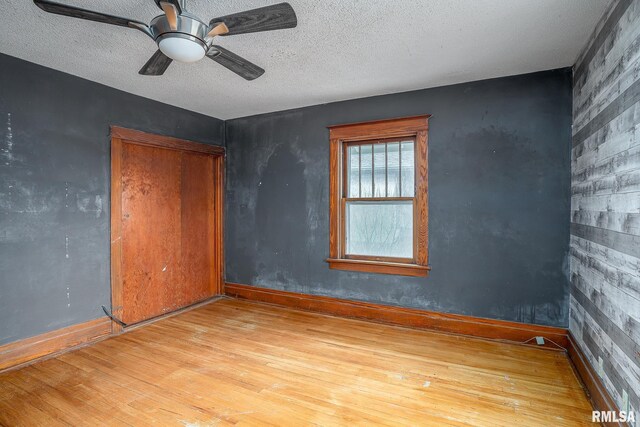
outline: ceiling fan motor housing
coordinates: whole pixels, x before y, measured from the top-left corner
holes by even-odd
[[[186,12],[184,12],[176,17],[176,30],[172,29],[165,14],[158,16],[151,21],[150,29],[154,39],[159,43],[164,37],[176,37],[185,38],[199,44],[206,51],[208,48],[206,41],[206,37],[209,30],[209,26],[197,18],[197,17]]]

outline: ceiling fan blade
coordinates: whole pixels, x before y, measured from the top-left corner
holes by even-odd
[[[163,75],[173,60],[165,55],[158,49],[155,54],[149,59],[139,72],[140,75],[147,75],[156,76]]]
[[[207,56],[211,59],[247,80],[253,80],[264,74],[265,70],[241,57],[219,46],[215,45],[207,52]]]
[[[160,9],[164,10],[164,8],[161,3],[166,2],[166,3],[170,3],[172,5],[176,8],[178,14],[180,14],[183,12],[182,7],[181,1],[179,0],[154,0],[157,5]]]
[[[295,13],[290,4],[285,2],[274,5],[250,10],[213,19],[209,22],[211,27],[218,23],[225,23],[229,30],[225,35],[232,35],[274,30],[280,29],[293,28],[297,26],[297,18]]]
[[[179,13],[175,5],[168,1],[161,1],[160,4],[166,16],[170,27],[173,31],[177,30],[177,21]]]
[[[223,35],[229,32],[228,28],[224,23],[220,23],[211,29],[207,35],[207,37],[211,37],[212,38],[216,36]]]
[[[152,36],[148,26],[143,23],[138,21],[106,14],[66,5],[46,0],[34,0],[34,3],[43,10],[50,13],[77,18],[114,25],[139,29],[148,35]]]

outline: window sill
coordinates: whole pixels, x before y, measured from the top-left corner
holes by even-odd
[[[354,271],[384,274],[409,276],[418,277],[426,277],[431,267],[412,264],[375,261],[344,259],[335,259],[329,258],[326,261],[331,269]]]

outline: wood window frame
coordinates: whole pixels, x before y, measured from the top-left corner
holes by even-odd
[[[330,202],[329,206],[330,224],[330,253],[327,261],[331,269],[422,277],[427,276],[430,269],[428,262],[428,122],[430,115],[417,116],[376,121],[329,126],[330,148]],[[346,162],[344,162],[346,146],[362,143],[398,141],[403,140],[415,140],[414,152],[415,164],[415,190],[414,197],[409,199],[414,201],[413,214],[414,219],[413,236],[414,251],[412,259],[407,259],[346,255],[345,209],[346,199]],[[368,201],[376,201],[376,197],[362,199]]]

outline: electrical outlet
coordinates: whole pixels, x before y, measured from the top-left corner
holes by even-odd
[[[601,378],[604,377],[604,371],[603,360],[601,356],[598,356],[598,367],[597,372],[598,374]]]
[[[621,411],[623,411],[629,413],[630,411],[629,403],[629,399],[628,394],[626,390],[623,390],[622,395],[622,400]]]
[[[537,346],[538,345],[544,345],[545,343],[545,341],[543,337],[539,336],[535,337],[536,339]]]

